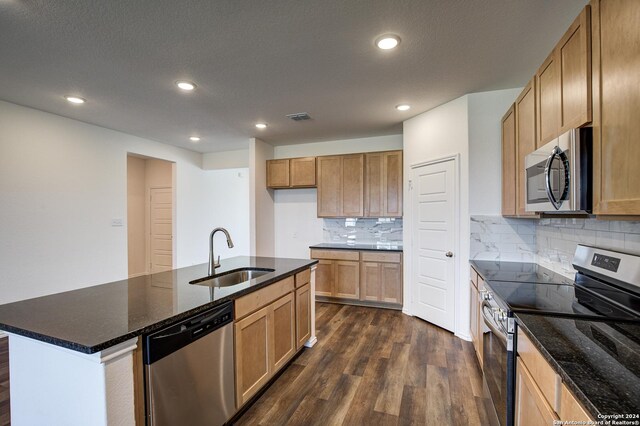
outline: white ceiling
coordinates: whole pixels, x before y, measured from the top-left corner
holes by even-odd
[[[0,0],[0,99],[201,152],[245,148],[250,137],[258,137],[275,145],[400,133],[403,120],[467,93],[524,86],[587,0],[262,0]],[[403,41],[395,51],[381,51],[374,46],[375,37],[388,32],[399,34]],[[194,81],[199,87],[191,94],[180,93],[173,83],[180,78]],[[296,123],[283,116],[305,110],[314,120]],[[87,99],[86,105],[72,106],[62,98],[67,94],[76,94]],[[399,112],[393,107],[401,102],[413,105],[409,112]],[[253,125],[260,120],[269,123],[267,130],[259,131]],[[192,133],[203,137],[197,145],[187,140]]]

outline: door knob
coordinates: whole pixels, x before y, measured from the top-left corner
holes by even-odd
[[[453,253],[450,251],[448,251],[445,255],[450,258],[453,257]]]

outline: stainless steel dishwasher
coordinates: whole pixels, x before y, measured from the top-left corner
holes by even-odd
[[[210,426],[221,425],[231,418],[236,411],[235,401],[233,333],[233,304],[229,302],[149,335],[144,340],[145,387],[147,424],[155,426],[171,425]]]

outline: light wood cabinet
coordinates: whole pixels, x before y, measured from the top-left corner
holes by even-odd
[[[351,261],[335,261],[335,280],[333,296],[336,297],[346,299],[359,299],[359,284],[360,280],[359,269],[359,262]]]
[[[272,334],[270,340],[272,343],[271,347],[272,351],[272,362],[271,371],[275,372],[287,363],[296,351],[296,336],[295,332],[296,322],[294,293],[290,293],[271,304],[271,320],[272,324],[270,330]]]
[[[281,159],[279,160],[267,160],[267,187],[272,188],[286,188],[290,186],[290,159]]]
[[[555,420],[560,420],[541,392],[531,374],[525,366],[520,357],[518,356],[516,370],[516,387],[515,410],[515,426],[545,426],[552,425]]]
[[[516,205],[517,198],[516,183],[516,118],[515,105],[512,105],[502,119],[501,125],[502,135],[502,216],[515,216],[517,212]]]
[[[329,297],[335,300],[342,300],[346,303],[366,302],[381,306],[397,307],[401,305],[403,300],[402,277],[402,254],[395,252],[356,251],[338,250],[325,250],[311,249],[311,258],[319,261],[316,270],[316,296]]]
[[[304,157],[298,158],[271,160],[267,160],[267,187],[275,189],[292,188],[310,188],[316,186],[316,157]]]
[[[403,174],[402,167],[402,162],[403,156],[402,151],[383,152],[369,153],[365,155],[365,182],[364,205],[364,217],[402,217],[402,178]]]
[[[311,295],[310,284],[308,283],[296,290],[296,349],[301,348],[309,339],[311,335],[311,306],[312,300]]]
[[[558,70],[560,74],[561,101],[560,122],[560,132],[563,133],[573,128],[580,127],[592,121],[591,59],[591,8],[587,5],[571,25],[558,44],[557,49]]]
[[[269,323],[269,317],[271,310],[271,306],[267,306],[235,323],[234,327],[235,331],[236,385],[236,397],[238,406],[242,405],[254,395],[270,378],[273,370],[270,352],[271,352],[273,338]]]
[[[543,63],[536,74],[537,124],[537,140],[536,147],[541,147],[552,139],[558,136],[560,127],[561,95],[561,91],[559,65],[557,58],[557,52],[554,50]]]
[[[561,420],[570,421],[592,421],[594,420],[586,411],[563,382],[561,389],[561,394],[559,416]]]
[[[355,154],[353,155],[346,155],[342,157],[342,198],[341,202],[342,206],[341,216],[346,217],[360,217],[364,216],[364,154]]]
[[[593,59],[593,195],[594,213],[598,215],[640,215],[640,145],[637,134],[638,116],[640,109],[640,74],[638,70],[637,59],[640,55],[640,26],[637,21],[640,16],[640,2],[633,0],[601,1],[592,1]]]
[[[472,273],[470,283],[470,329],[473,346],[480,366],[482,366],[483,362],[483,320],[481,314],[481,305],[482,301],[480,292],[484,287],[482,280],[478,276],[476,272],[471,268]]]
[[[363,252],[363,258],[360,264],[361,271],[360,292],[360,300],[366,301],[398,304],[402,304],[402,270],[400,256],[385,259],[372,257],[367,258]]]
[[[525,211],[526,197],[526,190],[525,192],[526,179],[525,156],[536,150],[536,82],[533,78],[525,87],[516,100],[515,105],[516,131],[516,163],[515,168],[516,172],[515,176],[516,188],[516,212],[517,216],[535,216],[535,213],[530,213]]]

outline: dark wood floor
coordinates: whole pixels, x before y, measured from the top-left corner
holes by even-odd
[[[481,399],[482,382],[472,345],[455,337],[450,333],[418,319],[406,316],[399,312],[381,309],[318,303],[316,313],[318,342],[313,348],[305,350],[239,420],[238,425],[487,425],[488,423]]]
[[[10,425],[10,416],[9,393],[9,368],[8,345],[8,338],[0,338],[0,426],[6,426]]]

